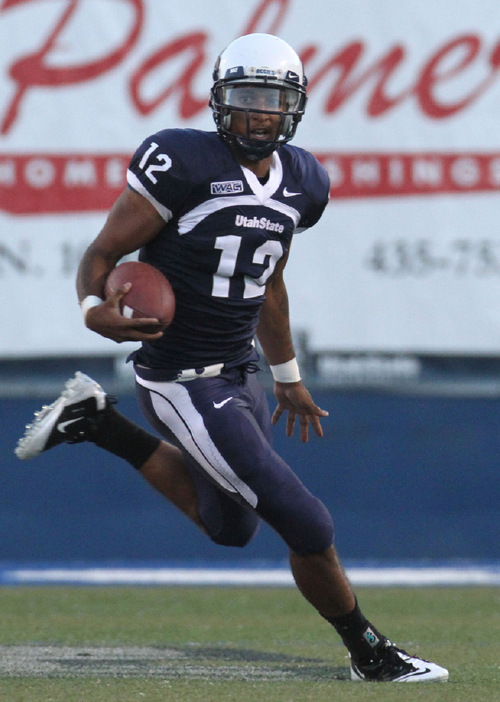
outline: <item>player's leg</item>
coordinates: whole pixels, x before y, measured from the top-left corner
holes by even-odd
[[[191,466],[189,457],[183,455],[179,449],[164,441],[160,441],[157,450],[139,467],[139,473],[157,490],[196,524],[215,543],[226,546],[243,547],[252,539],[258,529],[260,519],[253,511],[238,503],[219,490],[195,468]]]
[[[294,579],[301,593],[318,611],[326,619],[347,614],[355,608],[356,600],[351,586],[333,545],[320,553],[306,554],[298,554],[292,551],[290,553],[290,564]]]
[[[183,513],[202,530],[207,531],[200,515],[197,492],[191,474],[187,471],[184,459],[180,450],[164,441],[160,440],[156,449],[137,469],[145,480]]]
[[[19,459],[26,460],[62,443],[77,443],[89,441],[130,463],[146,480],[202,529],[203,525],[199,514],[196,490],[190,474],[186,469],[182,455],[179,449],[150,434],[115,410],[114,399],[107,395],[101,386],[83,373],[78,372],[66,384],[63,392],[51,405],[45,406],[35,416],[33,423],[27,426],[24,435],[19,441],[15,451]]]
[[[449,675],[445,669],[407,654],[393,645],[364,618],[357,605],[345,614],[336,614],[348,609],[353,593],[332,546],[321,548],[329,528],[324,511],[317,508],[322,504],[292,480],[285,491],[282,485],[267,485],[266,493],[284,497],[277,503],[263,501],[257,506],[262,515],[280,533],[291,548],[292,571],[302,593],[338,631],[352,656],[351,675],[353,680],[415,681],[446,680]],[[53,404],[43,409],[18,443],[16,454],[23,459],[30,458],[60,443],[91,440],[109,452],[122,457],[143,473],[144,477],[197,523],[203,525],[196,500],[203,496],[204,508],[214,516],[213,483],[225,482],[225,488],[232,497],[256,508],[261,486],[250,478],[255,474],[254,461],[242,469],[244,476],[253,485],[248,485],[235,474],[227,473],[224,458],[221,476],[212,475],[207,490],[198,490],[192,476],[185,467],[177,450],[130,422],[109,405],[109,399],[99,385],[83,374],[77,374],[66,386],[65,391]],[[243,545],[255,532],[258,522],[251,510],[222,495],[220,509],[222,532],[230,533],[233,525],[239,526],[238,545]],[[361,637],[373,646],[372,658],[365,658],[357,648]],[[266,415],[262,394],[249,393],[259,400],[254,405],[255,414]],[[239,457],[253,455],[242,449],[244,436],[236,436]],[[266,419],[261,441],[264,447],[267,443],[266,434],[268,423]],[[256,420],[251,418],[245,429],[256,430]],[[228,436],[235,438],[232,430],[224,434],[225,444]],[[171,465],[172,475],[166,475],[167,463]],[[220,395],[216,404],[221,408],[229,403],[221,403]],[[227,483],[228,479],[236,478],[236,484]],[[217,421],[217,426],[224,426],[224,422]],[[226,509],[229,503],[235,509]],[[233,388],[236,397],[240,392]],[[219,542],[224,543],[224,535]]]
[[[268,404],[260,384],[251,379],[245,384],[218,379],[202,379],[185,384],[167,383],[150,383],[138,386],[138,398],[143,412],[155,429],[171,442],[182,444],[196,462],[198,474],[218,485],[218,493],[232,497],[234,503],[245,503],[277,531],[292,551],[292,570],[302,593],[324,617],[345,615],[355,608],[355,597],[332,546],[333,528],[331,517],[323,504],[308,491],[289,467],[273,450],[269,441],[270,418]]]
[[[351,680],[397,681],[412,682],[419,681],[444,681],[448,679],[448,671],[437,665],[410,655],[395,646],[368,621],[360,609],[355,595],[337,554],[333,541],[333,524],[330,532],[327,516],[331,519],[324,505],[310,494],[280,457],[269,453],[268,466],[262,486],[253,484],[260,500],[259,514],[279,532],[290,547],[290,565],[297,586],[302,594],[335,629],[341,637],[351,656]],[[262,391],[253,378],[249,378],[247,384],[252,400],[252,411],[270,445],[268,408],[262,399]],[[324,544],[329,535],[331,543],[326,549]]]
[[[23,460],[30,459],[51,448],[63,443],[75,443],[89,441],[130,463],[151,485],[180,510],[218,544],[244,546],[258,529],[258,518],[253,512],[231,500],[217,490],[189,465],[178,448],[149,433],[117,411],[113,406],[114,400],[108,396],[99,384],[79,371],[75,377],[67,382],[63,392],[57,400],[36,413],[33,423],[28,426],[16,449],[16,455]]]
[[[252,539],[258,529],[259,519],[255,512],[238,503],[219,490],[196,469],[192,465],[188,456],[184,456],[178,448],[162,440],[153,454],[139,469],[140,474],[156,489],[195,523],[217,544],[227,546],[243,547]]]
[[[224,468],[217,464],[216,450],[203,434],[205,430],[203,418],[199,413],[195,413],[188,418],[182,416],[182,411],[172,410],[174,406],[162,395],[161,388],[177,397],[190,397],[185,387],[195,388],[200,381],[191,381],[187,384],[175,383],[153,383],[161,390],[152,392],[138,383],[137,388],[138,401],[143,413],[153,428],[167,440],[167,446],[176,445],[181,449],[184,463],[184,469],[188,473],[196,495],[198,513],[206,532],[212,541],[221,545],[242,547],[246,545],[257,532],[260,520],[255,512],[231,487],[230,483],[222,475]],[[233,480],[237,481],[237,477],[232,475]],[[171,425],[175,424],[175,432]]]
[[[331,517],[322,503],[309,493],[293,472],[272,449],[268,440],[269,410],[260,384],[250,377],[245,384],[229,383],[219,379],[201,380],[183,385],[166,383],[140,390],[142,410],[161,417],[169,435],[183,434],[185,444],[193,455],[198,454],[198,471],[210,471],[211,479],[236,500],[246,502],[280,534],[291,550],[291,568],[301,593],[338,632],[350,653],[352,661],[351,674],[353,680],[415,681],[446,680],[448,675],[444,668],[410,655],[395,646],[372,625],[361,612],[355,596],[332,544],[333,532]]]

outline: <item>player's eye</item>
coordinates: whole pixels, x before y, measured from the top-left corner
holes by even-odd
[[[227,91],[226,104],[236,107],[249,107],[253,106],[256,100],[255,91],[244,89],[235,88]]]
[[[235,88],[228,88],[225,95],[224,104],[234,107],[238,107],[250,109],[276,111],[282,109],[282,101],[280,91],[276,89],[256,89],[237,87]]]
[[[255,101],[255,96],[250,93],[246,93],[248,94],[243,94],[239,96],[237,101],[242,105],[247,106],[251,106]]]
[[[266,90],[262,98],[262,104],[264,104],[266,108],[270,109],[277,110],[281,108],[281,103],[280,94],[278,90]]]

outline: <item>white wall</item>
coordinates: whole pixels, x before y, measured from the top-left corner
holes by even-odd
[[[295,238],[287,275],[294,325],[309,332],[313,349],[497,354],[500,347],[500,238],[496,221],[500,181],[500,37],[498,0],[441,0],[438,4],[419,0],[293,1],[206,2],[202,0],[82,0],[74,4],[62,0],[4,1],[0,6],[0,351],[2,357],[125,351],[83,328],[74,291],[74,276],[80,254],[102,226],[107,210],[120,190],[128,158],[144,137],[160,128],[172,126],[212,129],[213,122],[206,104],[213,63],[219,50],[237,36],[250,31],[275,32],[291,43],[304,58],[310,82],[308,110],[294,143],[314,151],[332,173],[332,198],[324,218],[314,229]]]

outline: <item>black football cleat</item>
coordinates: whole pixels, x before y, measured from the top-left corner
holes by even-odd
[[[396,682],[444,682],[448,680],[448,670],[435,664],[411,655],[400,649],[390,642],[386,640],[377,652],[377,657],[366,664],[359,664],[351,659],[351,681]]]
[[[25,434],[19,439],[15,452],[18,458],[25,460],[32,458],[49,449],[61,443],[77,443],[86,440],[86,431],[90,421],[97,413],[106,409],[110,400],[101,386],[96,382],[81,372],[77,372],[74,377],[66,382],[64,390],[57,400],[48,406],[44,406],[40,411],[35,413],[35,420],[26,427]]]

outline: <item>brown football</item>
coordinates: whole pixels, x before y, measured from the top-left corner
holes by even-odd
[[[134,261],[129,261],[120,264],[112,270],[107,279],[105,287],[106,298],[115,293],[126,283],[131,282],[132,286],[122,299],[122,314],[129,318],[157,318],[163,325],[167,326],[171,323],[175,313],[175,296],[171,285],[167,278],[156,268],[146,263]]]

